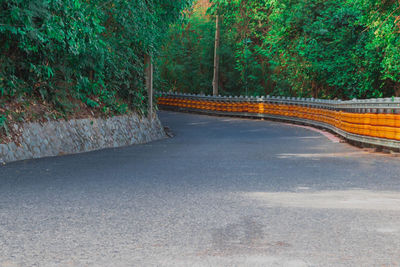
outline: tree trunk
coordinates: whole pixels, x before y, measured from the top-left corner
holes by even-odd
[[[400,95],[400,84],[398,81],[397,84],[396,82],[394,86],[395,90],[395,97],[399,97]]]

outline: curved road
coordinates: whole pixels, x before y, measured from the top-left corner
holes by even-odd
[[[0,266],[400,266],[400,158],[368,152],[342,143],[334,143],[318,132],[275,122],[161,112],[161,120],[174,131],[175,137],[143,145],[98,151],[84,154],[17,162],[0,167]]]

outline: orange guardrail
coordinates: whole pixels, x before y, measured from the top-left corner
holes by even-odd
[[[217,97],[190,95],[183,95],[166,93],[162,93],[158,100],[158,105],[162,107],[174,107],[182,109],[197,111],[205,111],[208,113],[223,113],[226,115],[241,115],[272,116],[286,118],[290,120],[299,119],[308,122],[317,122],[323,125],[330,125],[332,129],[339,129],[335,132],[344,132],[359,136],[398,141],[400,141],[400,101],[396,102],[383,101],[357,102],[327,101],[308,99],[289,99],[273,98],[269,99],[261,98],[247,98]],[[396,143],[389,145],[392,147],[400,147],[400,143]]]

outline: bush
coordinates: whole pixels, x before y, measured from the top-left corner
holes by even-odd
[[[0,90],[2,98],[12,99],[19,96],[40,97],[62,110],[67,111],[68,96],[71,96],[84,102],[90,107],[99,107],[114,112],[122,112],[126,110],[122,102],[127,102],[130,106],[140,110],[146,110],[146,102],[141,98],[143,94],[143,54],[157,55],[168,25],[180,18],[184,8],[189,4],[190,0],[149,0],[115,1],[101,0],[90,1],[76,0],[40,0],[32,1],[10,0],[0,0],[0,48],[2,52],[0,56]]]

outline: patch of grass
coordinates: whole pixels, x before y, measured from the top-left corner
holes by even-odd
[[[7,124],[7,117],[4,115],[0,115],[0,134],[3,133],[7,134],[8,136],[9,132]],[[1,139],[0,142],[2,141]]]

